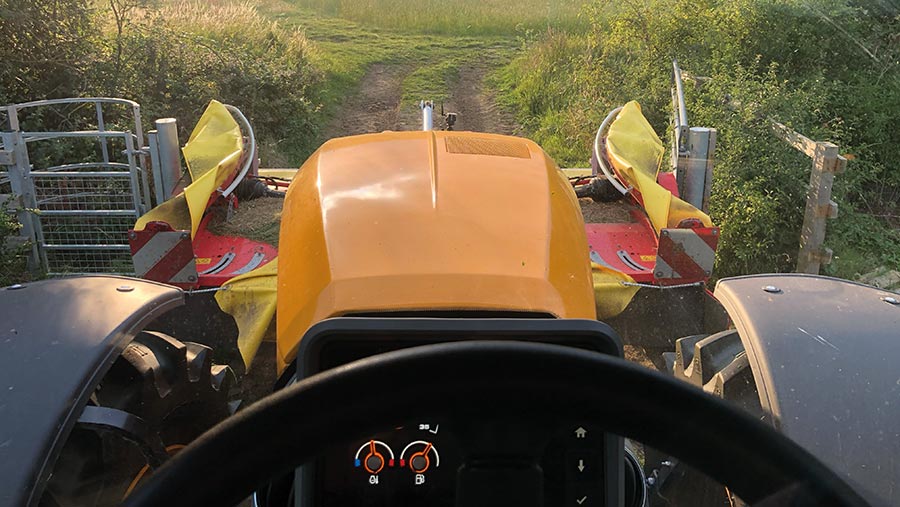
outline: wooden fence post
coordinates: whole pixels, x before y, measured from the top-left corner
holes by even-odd
[[[831,198],[832,188],[835,173],[842,172],[846,165],[846,159],[840,156],[836,145],[829,142],[816,142],[813,153],[813,160],[804,219],[801,231],[800,248],[796,272],[818,274],[821,265],[830,263],[832,259],[832,250],[823,247],[826,227],[826,219],[837,218],[838,206]]]

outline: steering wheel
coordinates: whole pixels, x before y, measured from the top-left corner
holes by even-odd
[[[466,341],[423,346],[377,355],[320,373],[270,395],[211,429],[163,465],[144,486],[132,494],[124,504],[130,507],[218,505],[236,505],[260,486],[313,459],[327,448],[423,417],[441,417],[470,430],[458,437],[465,457],[457,479],[457,505],[541,505],[540,488],[541,477],[533,449],[517,443],[522,432],[547,432],[548,424],[577,421],[651,445],[680,459],[728,487],[745,501],[755,503],[789,487],[800,488],[814,505],[852,507],[869,505],[835,473],[789,439],[759,421],[692,386],[618,358],[563,346],[509,341]],[[489,476],[506,478],[487,487],[477,474],[487,470]],[[504,427],[504,433],[487,438],[478,428]]]

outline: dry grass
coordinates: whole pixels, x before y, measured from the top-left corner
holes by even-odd
[[[217,1],[209,2],[197,0],[191,0],[184,2],[166,2],[154,13],[172,25],[191,27],[192,32],[210,32],[233,35],[245,35],[269,30],[276,24],[259,14],[254,2],[246,1]]]
[[[578,15],[582,4],[580,0],[354,0],[295,0],[296,4],[325,14],[355,21],[366,25],[400,31],[452,35],[506,35],[533,30],[542,30],[550,28],[569,29],[581,26],[582,21]]]
[[[257,8],[258,2],[246,0],[242,1],[221,0],[215,1],[191,0],[184,2],[166,2],[154,13],[169,26],[179,28],[200,35],[214,35],[218,38],[224,37],[258,42],[265,45],[268,34],[278,31],[289,32],[288,40],[292,46],[288,49],[307,54],[314,48],[302,31],[296,28],[286,28],[262,15]]]
[[[586,223],[633,223],[634,221],[629,211],[634,208],[622,201],[609,203],[605,202],[595,202],[591,199],[581,198],[579,202]]]

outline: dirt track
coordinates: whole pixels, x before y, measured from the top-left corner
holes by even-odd
[[[358,92],[343,103],[337,115],[326,129],[326,138],[338,137],[389,130],[404,130],[400,115],[403,77],[411,70],[407,66],[378,63],[372,66],[361,81]]]
[[[326,129],[327,138],[391,130],[418,130],[421,126],[421,118],[418,106],[414,101],[402,102],[402,87],[404,78],[416,69],[412,65],[379,63],[372,66],[361,81],[358,91],[344,103],[336,116]],[[448,99],[444,103],[444,111],[458,113],[455,130],[460,130],[507,134],[516,133],[518,127],[511,115],[497,105],[494,95],[484,83],[488,69],[483,66],[460,67],[458,77],[447,91]],[[437,110],[435,116],[435,129],[443,128],[443,122]]]
[[[455,130],[462,130],[503,134],[513,134],[517,132],[518,126],[511,115],[499,107],[492,91],[485,86],[485,80],[487,69],[483,67],[467,67],[460,69],[459,77],[450,91],[450,99],[444,105],[446,112],[454,112],[459,115]]]

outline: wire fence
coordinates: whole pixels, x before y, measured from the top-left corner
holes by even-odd
[[[32,173],[36,201],[39,209],[53,211],[80,211],[84,210],[123,211],[134,211],[134,197],[128,173],[99,173],[95,175],[90,173],[81,174],[73,172],[64,173],[48,173],[39,177],[36,173]]]
[[[59,276],[82,274],[118,274],[129,275],[134,273],[130,252],[127,248],[123,249],[110,250],[102,249],[49,249],[45,251],[48,263],[53,269],[52,275]]]
[[[45,246],[58,247],[69,245],[113,245],[128,246],[127,236],[129,229],[133,227],[134,221],[133,217],[109,216],[65,216],[52,215],[40,217]]]

